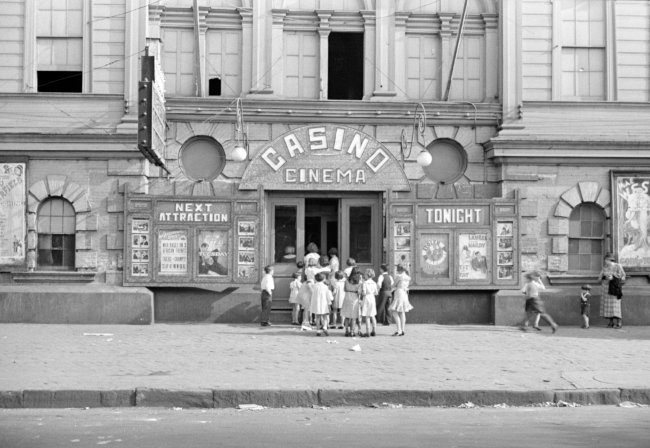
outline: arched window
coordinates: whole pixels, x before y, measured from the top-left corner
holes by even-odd
[[[39,269],[56,270],[75,270],[75,240],[76,220],[74,208],[67,200],[60,198],[52,198],[43,202],[38,211],[38,255],[37,264]]]
[[[605,217],[603,211],[596,205],[589,203],[583,203],[574,208],[569,219],[569,272],[597,272],[601,269],[604,251],[605,233]]]

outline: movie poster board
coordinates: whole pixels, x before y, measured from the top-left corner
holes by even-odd
[[[0,265],[13,266],[24,264],[26,251],[26,190],[25,173],[26,163],[0,163]]]
[[[650,274],[650,170],[630,172],[626,171],[611,171],[613,214],[613,227],[612,236],[614,252],[619,263],[627,273]]]

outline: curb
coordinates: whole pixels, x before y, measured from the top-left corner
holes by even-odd
[[[46,390],[0,391],[0,408],[12,409],[29,408],[87,408],[110,407],[169,407],[192,408],[232,408],[242,404],[255,404],[271,408],[325,406],[333,407],[350,406],[363,406],[375,403],[392,403],[420,407],[442,406],[447,407],[456,407],[464,403],[471,402],[478,406],[488,406],[505,403],[510,406],[522,406],[548,402],[557,403],[561,401],[586,405],[615,405],[627,401],[650,405],[650,389],[589,389],[521,391],[487,390],[382,390],[378,389],[356,390],[332,389],[304,390],[265,390],[261,389],[241,390],[178,390],[138,388],[130,390],[114,390],[110,391],[92,390]]]

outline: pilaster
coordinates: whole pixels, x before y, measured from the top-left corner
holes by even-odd
[[[37,80],[36,73],[38,61],[35,59],[36,51],[36,27],[35,22],[37,10],[36,5],[36,0],[24,0],[24,15],[23,50],[23,78],[22,87],[24,93],[32,93],[37,92]]]
[[[328,91],[329,51],[329,43],[328,39],[331,31],[329,20],[334,12],[330,10],[317,10],[316,12],[319,18],[319,28],[318,30],[320,38],[319,56],[320,68],[320,94],[319,99],[323,100],[328,98]]]
[[[279,9],[273,9],[272,12],[273,17],[272,28],[272,42],[271,59],[274,63],[271,67],[271,88],[276,97],[283,97],[284,93],[284,62],[282,61],[284,52],[284,20],[289,10]]]
[[[252,51],[252,86],[250,91],[251,95],[260,95],[265,96],[272,95],[273,91],[271,87],[271,77],[270,72],[272,65],[281,62],[278,60],[271,60],[272,46],[272,25],[273,21],[271,0],[258,0],[253,3],[252,14],[252,38],[253,42]]]
[[[373,70],[375,82],[372,100],[384,101],[388,99],[394,99],[396,94],[392,79],[394,79],[395,45],[394,47],[395,32],[394,28],[395,20],[395,2],[392,0],[376,0],[376,9],[379,19],[375,21],[376,34],[375,41],[375,58]]]
[[[252,30],[253,20],[253,16],[252,12],[246,9],[240,8],[238,11],[241,17],[242,23],[242,92],[249,92],[252,88],[252,56],[253,34]]]
[[[498,81],[497,76],[499,71],[498,64],[499,57],[498,38],[498,14],[482,14],[485,27],[485,46],[486,50],[485,65],[485,102],[496,102],[498,99]]]
[[[438,87],[437,98],[443,98],[443,91],[448,82],[449,74],[451,66],[452,49],[451,40],[452,33],[451,26],[451,22],[455,14],[453,13],[439,13],[438,17],[440,21],[441,55],[440,53],[441,80],[438,84],[437,89]]]
[[[411,13],[409,12],[397,12],[395,15],[395,29],[394,62],[395,74],[394,78],[395,84],[394,89],[396,92],[396,100],[403,101],[407,100],[406,89],[406,74],[407,54],[406,23]]]
[[[367,55],[364,61],[364,93],[363,100],[368,100],[372,97],[375,86],[375,65],[376,61],[371,60],[375,57],[376,35],[376,18],[375,11],[360,11],[361,14],[364,21],[364,55]]]

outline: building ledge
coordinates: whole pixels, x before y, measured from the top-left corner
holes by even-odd
[[[576,285],[591,284],[593,289],[594,285],[599,285],[598,278],[598,274],[563,274],[561,275],[548,275],[548,280],[551,285]]]
[[[17,283],[90,283],[95,280],[96,272],[51,271],[34,271],[32,272],[17,272],[12,274],[13,281]]]

